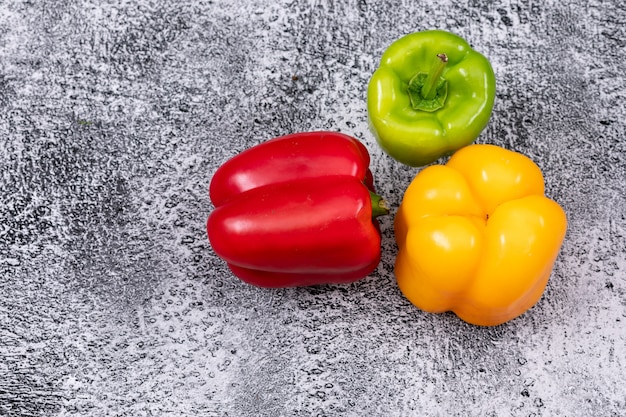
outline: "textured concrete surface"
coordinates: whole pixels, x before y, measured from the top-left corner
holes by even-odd
[[[626,112],[625,108],[626,8],[621,0],[374,1],[370,0],[60,1],[35,2],[18,0],[0,4],[0,416],[604,416],[626,416]],[[405,33],[432,28],[448,29],[464,37],[492,61],[499,85],[492,122],[478,140],[526,153],[545,171],[547,194],[565,207],[571,225],[544,297],[529,312],[508,324],[486,329],[465,324],[451,314],[434,315],[415,310],[399,293],[393,275],[394,245],[391,215],[383,220],[383,260],[373,275],[353,285],[279,290],[254,289],[233,278],[208,245],[203,224],[212,207],[206,191],[212,174],[222,162],[249,146],[281,134],[320,129],[342,131],[363,140],[371,152],[378,188],[395,210],[415,171],[397,164],[379,150],[367,126],[365,99],[366,84],[386,46]]]

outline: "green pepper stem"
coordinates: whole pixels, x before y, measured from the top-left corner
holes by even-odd
[[[371,200],[372,208],[372,218],[375,218],[384,215],[388,214],[390,210],[387,206],[386,201],[380,196],[369,190]]]
[[[448,58],[445,53],[441,53],[436,56],[437,58],[429,73],[421,91],[422,97],[427,100],[431,100],[435,97],[437,89],[436,87],[442,73],[446,66],[448,62]]]

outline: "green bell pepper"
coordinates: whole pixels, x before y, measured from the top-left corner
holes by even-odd
[[[370,128],[383,150],[399,162],[415,167],[426,165],[473,142],[486,126],[490,118],[494,102],[496,85],[494,72],[487,58],[471,48],[467,42],[458,36],[442,30],[428,30],[407,35],[392,43],[382,56],[380,66],[373,74],[368,86],[368,115]]]

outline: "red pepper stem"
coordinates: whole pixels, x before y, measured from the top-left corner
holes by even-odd
[[[427,100],[431,100],[435,97],[437,89],[436,87],[441,76],[448,62],[448,58],[445,53],[441,53],[436,56],[437,58],[433,66],[430,71],[421,91],[423,97]]]
[[[374,193],[374,192],[370,191],[370,195],[372,207],[372,218],[375,218],[384,215],[388,214],[390,210],[387,206],[386,202],[381,196]]]

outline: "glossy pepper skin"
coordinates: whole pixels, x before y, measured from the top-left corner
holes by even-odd
[[[456,152],[446,165],[432,165],[419,172],[406,191],[395,220],[395,234],[399,249],[395,267],[397,282],[404,295],[418,308],[433,313],[452,311],[465,321],[476,325],[491,326],[506,322],[522,314],[537,302],[543,293],[566,232],[567,224],[566,216],[562,208],[544,195],[544,178],[538,166],[524,155],[492,145],[471,145]]]
[[[496,84],[494,72],[489,61],[480,53],[472,49],[468,43],[457,35],[442,30],[431,30],[409,34],[392,43],[382,56],[379,68],[374,73],[369,82],[367,104],[370,128],[383,150],[401,163],[414,167],[427,165],[473,142],[486,126],[490,118],[494,103]],[[434,83],[428,91],[432,98],[424,97],[424,83],[430,74]]]
[[[331,132],[306,132],[276,138],[248,149],[226,162],[215,172],[208,191],[215,207],[207,221],[208,238],[216,254],[226,261],[232,272],[245,282],[262,287],[284,287],[353,282],[370,274],[379,263],[381,238],[375,216],[386,212],[382,202],[373,192],[373,178],[369,169],[369,154],[361,142],[347,135]]]

